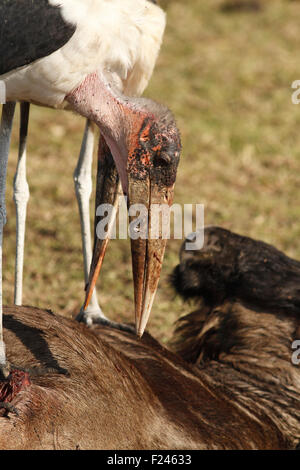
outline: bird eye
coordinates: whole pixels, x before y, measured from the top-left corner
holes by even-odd
[[[167,166],[171,164],[171,157],[165,152],[157,151],[154,157],[154,164],[157,166]]]

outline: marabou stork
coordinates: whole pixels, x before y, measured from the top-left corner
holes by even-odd
[[[0,4],[0,15],[6,20],[2,23],[0,65],[0,79],[5,82],[7,103],[3,107],[0,142],[0,247],[6,217],[5,204],[5,191],[6,171],[15,101],[19,101],[75,111],[97,125],[104,140],[99,143],[99,170],[107,168],[105,155],[111,153],[122,187],[123,193],[128,196],[128,205],[143,204],[148,208],[148,234],[151,227],[151,204],[171,204],[180,152],[180,137],[173,116],[167,108],[148,99],[129,97],[130,94],[140,94],[146,86],[154,66],[165,24],[165,15],[159,7],[146,0],[40,0],[36,3],[29,0],[2,0]],[[146,239],[131,240],[135,301],[136,329],[140,336],[144,331],[151,309],[158,283],[166,241]],[[95,243],[84,308],[88,305],[104,256],[107,240],[96,239]],[[109,173],[107,178],[97,177],[96,203],[116,203],[118,178],[112,178]],[[2,290],[1,286],[0,309],[0,366],[5,376],[6,360],[2,329]],[[28,106],[23,106],[23,123],[28,121]],[[27,126],[23,126],[21,136],[24,142]],[[0,276],[2,280],[2,261]]]
[[[21,102],[21,116],[19,158],[14,183],[14,198],[16,206],[16,255],[14,304],[22,305],[24,245],[27,203],[29,198],[29,187],[26,178],[26,147],[29,113],[29,102]],[[74,174],[75,191],[77,199],[80,217],[85,280],[87,284],[92,256],[89,202],[92,188],[91,172],[94,143],[94,135],[92,122],[87,120],[80,153],[77,165]],[[143,35],[143,51],[147,53],[147,62],[142,65],[149,67],[140,74],[139,79],[132,81],[130,72],[126,79],[119,83],[120,90],[125,89],[125,95],[138,95],[142,93],[148,81],[155,62],[163,35],[165,22],[160,10],[148,4],[150,15],[157,16],[157,27]],[[94,289],[88,307],[79,314],[77,318],[89,324],[96,321],[105,319],[97,300],[96,288]],[[148,0],[153,3],[157,3],[156,0]]]

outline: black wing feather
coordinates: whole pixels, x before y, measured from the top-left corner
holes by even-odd
[[[67,23],[62,17],[60,7],[53,6],[49,4],[48,0],[0,0],[0,75],[4,74],[20,67],[31,63],[38,59],[48,56],[66,44],[75,32],[75,26]]]

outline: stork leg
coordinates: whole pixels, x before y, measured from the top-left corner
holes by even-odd
[[[15,107],[15,102],[10,102],[3,105],[0,129],[0,378],[7,377],[9,372],[6,360],[5,345],[3,339],[3,313],[2,302],[3,304],[2,295],[2,253],[3,229],[6,222],[5,192],[6,188],[6,180],[7,166],[10,144],[11,133]]]
[[[82,238],[85,283],[88,282],[90,268],[92,257],[91,227],[90,224],[90,198],[92,190],[92,166],[94,143],[94,131],[91,121],[87,120],[80,153],[77,166],[74,173],[74,178],[75,190],[79,208]],[[90,304],[83,314],[83,312],[81,312],[76,319],[85,321],[88,325],[98,320],[105,320],[106,318],[101,309],[98,303],[96,290],[94,290]]]
[[[28,127],[30,103],[24,102],[20,106],[21,115],[20,122],[19,156],[14,182],[14,199],[16,207],[16,251],[15,274],[15,284],[14,303],[17,305],[22,305],[23,275],[24,249],[27,205],[29,198],[29,187],[26,178],[26,146]]]
[[[109,241],[111,233],[114,227],[115,219],[119,204],[119,197],[123,194],[121,184],[117,175],[117,171],[110,151],[104,139],[99,139],[97,176],[96,189],[94,232],[94,250],[90,271],[100,269],[97,258],[97,253],[106,246]],[[115,322],[99,316],[89,315],[89,307],[91,298],[89,293],[86,298],[80,313],[77,318],[78,321],[83,321],[89,325],[95,324],[103,326],[108,326],[125,332],[135,333],[135,330],[132,326]],[[106,227],[106,235],[99,245],[97,241],[97,228],[99,217],[97,209],[102,204],[108,204],[114,207],[113,213],[111,215],[109,224]],[[93,283],[93,288],[89,291],[94,293],[95,286]],[[93,281],[89,278],[88,283]],[[96,267],[94,264],[96,261]]]

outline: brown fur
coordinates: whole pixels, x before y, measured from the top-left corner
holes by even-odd
[[[233,402],[238,406],[263,420],[268,417],[285,437],[292,449],[300,445],[300,366],[292,364],[293,342],[300,339],[300,262],[290,258],[271,245],[242,236],[219,227],[210,226],[205,228],[203,249],[196,251],[188,251],[184,242],[180,255],[180,263],[175,269],[172,276],[172,283],[178,293],[186,299],[194,299],[199,303],[198,310],[180,319],[173,340],[173,348],[183,359],[197,368],[200,376],[208,380],[210,387],[223,385],[226,390],[230,390]]]
[[[204,305],[198,310],[183,318],[178,322],[176,333],[173,340],[173,347],[181,357],[198,368],[200,376],[207,379],[210,385],[216,387],[220,384],[231,391],[232,400],[240,407],[264,420],[267,415],[287,439],[290,448],[296,448],[300,441],[300,366],[292,365],[293,343],[299,336],[300,320],[293,316],[288,317],[284,314],[273,314],[245,306],[241,302],[233,301],[228,301],[221,305],[210,308]]]
[[[147,334],[141,341],[133,335],[106,327],[94,327],[93,332],[85,326],[43,310],[27,307],[7,307],[4,311],[4,337],[6,341],[8,360],[19,367],[28,368],[40,367],[54,369],[53,373],[31,377],[32,385],[20,392],[12,403],[19,411],[19,417],[12,414],[0,419],[0,449],[240,449],[274,449],[291,447],[293,443],[273,418],[272,407],[256,406],[256,402],[270,399],[254,392],[256,384],[246,382],[230,364],[218,369],[219,364],[200,370],[164,348]],[[240,380],[230,384],[230,374],[238,375]]]

